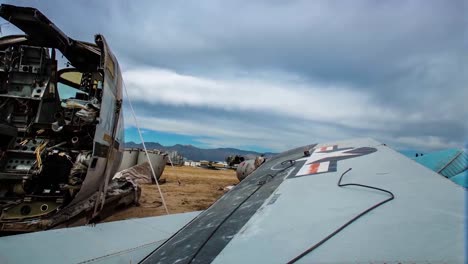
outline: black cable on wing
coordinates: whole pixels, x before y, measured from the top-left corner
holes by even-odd
[[[353,169],[350,168],[344,172],[341,176],[337,184],[339,187],[350,186],[357,186],[361,187],[368,188],[384,192],[390,195],[390,197],[376,204],[362,212],[350,220],[323,239],[309,248],[299,255],[287,262],[287,264],[291,264],[296,262],[300,259],[308,254],[320,246],[335,235],[352,223],[369,212],[382,205],[394,199],[395,197],[393,193],[387,190],[371,186],[360,184],[355,183],[351,183],[341,184],[344,175]]]
[[[258,185],[256,189],[249,195],[230,212],[221,222],[210,234],[207,238],[197,250],[190,260],[186,263],[191,263],[196,257],[206,244],[213,236],[222,225],[251,197],[267,182],[266,180],[262,180],[260,181],[259,181],[257,185]],[[276,177],[279,174],[283,172],[291,167],[295,164],[295,160],[286,160],[280,163],[283,165],[289,162],[289,166],[286,167],[278,171],[272,175],[273,174],[266,174],[265,177],[269,176],[272,178]]]

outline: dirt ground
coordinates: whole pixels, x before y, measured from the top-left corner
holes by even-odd
[[[206,209],[224,194],[223,188],[230,185],[239,183],[234,170],[214,170],[188,166],[176,167],[166,166],[161,178],[167,181],[160,185],[170,214],[202,210]],[[141,185],[142,189],[142,194],[140,200],[140,205],[128,208],[117,212],[103,221],[105,222],[114,221],[133,218],[164,215],[165,211],[156,185],[146,185]]]

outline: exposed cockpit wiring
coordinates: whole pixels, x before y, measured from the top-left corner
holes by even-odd
[[[390,197],[376,204],[362,212],[350,220],[330,234],[317,243],[310,247],[299,255],[287,262],[287,264],[295,263],[296,262],[320,246],[328,240],[348,226],[359,218],[378,207],[394,199],[395,197],[393,193],[387,190],[376,187],[360,184],[355,183],[351,183],[341,184],[344,175],[353,169],[350,168],[344,172],[337,183],[338,187],[351,186],[357,186],[361,187],[368,188],[384,192],[390,195]]]
[[[125,94],[129,103],[130,108],[133,116],[134,117],[135,125],[137,129],[144,151],[148,160],[149,165],[153,176],[157,186],[159,193],[161,197],[162,203],[165,209],[167,215],[168,213],[169,215],[169,211],[166,203],[161,189],[152,164],[149,158],[148,152],[141,132],[138,123],[134,109],[130,98],[124,81],[122,81],[123,86],[124,88]]]

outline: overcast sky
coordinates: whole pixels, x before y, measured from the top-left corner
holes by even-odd
[[[451,147],[462,147],[467,138],[468,102],[467,8],[464,0],[435,1],[275,1],[108,1],[13,1],[17,5],[35,6],[71,37],[92,42],[95,33],[103,33],[119,60],[124,79],[146,139],[164,144],[190,144],[202,147],[234,147],[267,151],[279,151],[305,144],[359,137],[371,137],[400,149],[430,150]],[[131,115],[126,111],[127,140],[138,141]],[[16,32],[14,26],[2,26],[3,35]]]

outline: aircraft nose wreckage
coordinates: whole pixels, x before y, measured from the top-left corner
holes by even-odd
[[[103,215],[108,208],[130,204],[139,200],[140,188],[126,180],[111,180],[118,168],[122,157],[123,127],[122,108],[122,79],[118,63],[102,35],[95,35],[95,44],[75,40],[67,36],[39,11],[31,8],[1,5],[0,15],[23,31],[25,35],[8,36],[0,38],[0,209],[0,231],[28,232],[65,225],[72,225],[70,221],[84,223]],[[68,61],[69,68],[57,69],[59,51]]]

